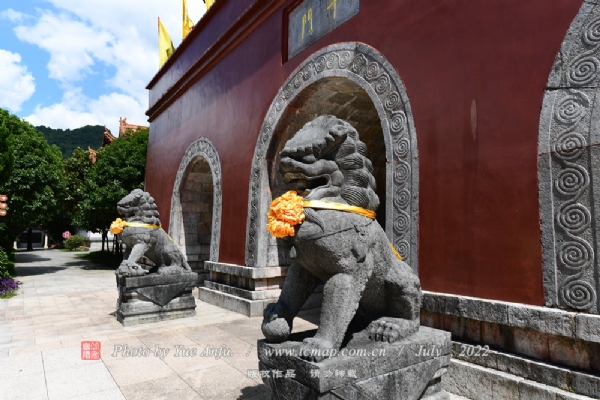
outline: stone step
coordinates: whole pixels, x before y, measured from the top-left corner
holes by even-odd
[[[596,399],[600,398],[600,376],[573,370],[563,367],[506,352],[489,349],[489,346],[473,345],[453,340],[453,358],[463,361],[514,375],[529,380],[567,391],[591,397]]]
[[[590,397],[557,388],[553,386],[544,384],[509,373],[453,358],[450,363],[448,371],[442,378],[442,389],[448,392],[466,397],[473,400],[488,399],[517,400],[593,400],[599,397]]]

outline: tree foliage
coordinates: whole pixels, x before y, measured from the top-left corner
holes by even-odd
[[[0,125],[0,185],[1,185],[7,182],[9,178],[13,168],[14,162],[14,139],[5,122]],[[4,119],[2,117],[5,111],[0,108],[0,118]]]
[[[62,212],[46,225],[50,238],[55,242],[61,243],[62,239],[62,233],[65,231],[74,231],[73,216],[79,211],[79,204],[83,199],[83,195],[82,188],[85,178],[92,168],[92,162],[89,151],[78,147],[73,151],[71,156],[63,161],[63,167],[65,178],[65,196],[62,205]]]
[[[56,144],[60,149],[64,158],[69,158],[77,147],[84,149],[90,147],[93,149],[98,149],[102,144],[104,131],[105,127],[98,125],[87,125],[83,127],[75,129],[54,129],[49,127],[43,126],[37,126],[35,129],[43,133],[49,144]]]
[[[107,236],[110,225],[118,216],[116,205],[119,200],[136,188],[143,188],[144,182],[147,146],[148,142],[148,128],[132,134],[124,135],[116,139],[108,146],[101,148],[97,153],[97,160],[85,177],[81,189],[81,200],[73,220],[74,225],[87,230],[103,233],[103,239]]]
[[[16,236],[25,229],[47,223],[61,211],[65,190],[62,157],[58,147],[49,145],[42,134],[27,122],[20,119],[4,110],[0,109],[0,125],[5,126],[12,135],[14,144],[14,167],[8,181],[0,186],[0,192],[9,195],[7,216],[0,218],[0,245],[6,249],[10,249]]]

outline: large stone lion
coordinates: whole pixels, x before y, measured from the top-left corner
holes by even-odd
[[[126,276],[140,276],[149,272],[137,263],[144,255],[156,265],[158,274],[175,274],[192,271],[180,250],[167,234],[160,226],[159,214],[154,199],[150,194],[139,189],[135,189],[117,203],[118,213],[125,218],[125,223],[120,234],[122,240],[128,248],[129,252],[117,270],[116,274]]]
[[[360,331],[365,329],[372,341],[393,342],[417,332],[420,324],[421,289],[419,279],[408,265],[395,256],[386,234],[376,220],[352,212],[323,209],[305,208],[305,222],[295,226],[295,234],[284,239],[291,247],[290,254],[291,264],[278,301],[267,306],[264,312],[262,331],[269,342],[284,342],[290,334],[294,318],[317,285],[324,282],[323,301],[319,328],[315,336],[304,340],[301,354],[303,358],[319,362],[323,357],[312,349],[339,349],[351,323]],[[360,141],[358,133],[350,124],[333,116],[321,116],[306,124],[285,146],[281,153],[280,169],[285,183],[295,183],[296,191],[307,200],[323,200],[355,206],[374,211],[379,205],[372,164],[366,156],[366,145]]]

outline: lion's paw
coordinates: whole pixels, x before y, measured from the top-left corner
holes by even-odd
[[[162,266],[158,268],[157,273],[163,275],[177,274],[181,274],[183,271],[182,267],[176,266]]]
[[[417,331],[419,327],[418,321],[412,321],[404,319],[394,318],[382,318],[372,322],[367,328],[368,337],[373,341],[393,343],[398,340],[408,337]]]
[[[324,359],[329,358],[337,354],[337,350],[330,341],[326,339],[313,337],[314,338],[307,338],[303,340],[303,344],[300,348],[300,357],[308,361],[315,362],[319,362]]]

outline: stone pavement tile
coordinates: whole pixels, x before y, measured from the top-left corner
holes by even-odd
[[[157,400],[168,400],[172,399],[177,400],[202,400],[203,398],[187,384],[184,380],[177,376],[173,376],[146,382],[136,384],[121,386],[121,390],[125,396],[127,400],[146,400],[150,399]]]
[[[13,336],[19,336],[26,335],[34,333],[34,329],[33,328],[32,330],[30,325],[26,326],[22,326],[18,327],[15,328],[24,328],[22,329],[12,329],[11,332]]]
[[[104,359],[104,363],[119,386],[123,386],[143,382],[152,381],[156,379],[164,378],[170,376],[176,376],[175,372],[165,363],[151,353],[148,357],[129,357],[116,362],[108,362]]]
[[[10,362],[4,362],[0,363],[0,381],[14,378],[15,377],[39,373],[43,373],[44,369],[41,352],[37,350],[37,352],[30,353],[12,357],[10,358]]]
[[[81,345],[76,347],[62,348],[51,350],[43,351],[42,355],[46,372],[63,369],[103,362],[100,360],[82,360],[81,355]]]
[[[0,335],[0,344],[4,344],[9,343],[12,341],[12,335]]]
[[[36,344],[41,344],[55,342],[59,342],[67,340],[82,340],[82,337],[80,333],[74,334],[61,335],[59,331],[53,335],[38,338],[34,339]]]
[[[231,366],[219,366],[211,368],[199,370],[180,375],[196,392],[200,393],[203,398],[209,400],[224,400],[237,399],[241,396],[252,397],[257,395],[262,389],[262,384],[254,380],[248,378],[243,374]]]
[[[4,350],[0,350],[0,358],[5,358],[9,356],[9,350],[7,349],[2,349]]]
[[[248,370],[258,369],[258,358],[256,345],[249,345],[245,342],[241,342],[244,344],[242,345],[232,343],[230,348],[233,354],[233,357],[223,357],[224,361],[235,368],[241,372],[245,375],[247,375]]]
[[[168,347],[174,349],[173,345],[191,346],[197,344],[183,334],[176,330],[170,330],[172,331],[157,333],[146,333],[138,335],[139,340],[143,342],[147,346],[153,349],[158,345],[160,347]]]
[[[234,337],[236,337],[225,331],[220,329],[216,326],[204,326],[202,327],[180,329],[179,332],[191,340],[200,345],[205,345],[209,342],[213,344],[227,344],[224,342]]]
[[[46,372],[46,378],[49,400],[61,400],[66,398],[91,394],[117,388],[116,384],[105,365],[101,362],[97,363],[92,362],[88,365],[81,365],[70,368],[64,368]]]
[[[52,342],[50,343],[38,344],[31,346],[26,346],[13,348],[9,350],[10,357],[22,354],[30,353],[30,352],[51,350],[59,348],[62,348],[60,342]]]
[[[4,378],[0,379],[0,392],[3,400],[21,400],[25,399],[30,400],[47,400],[48,396],[45,376],[43,372],[39,372],[37,373],[24,375],[14,376],[9,379]]]
[[[69,398],[69,400],[126,400],[122,392],[119,388],[115,388],[117,389],[112,389],[94,393]],[[149,400],[152,398],[150,397],[145,400]]]
[[[219,324],[218,328],[234,336],[251,344],[255,345],[258,338],[262,338],[263,336],[261,329],[262,317],[258,318],[250,318],[246,320],[236,321],[231,322],[222,324]]]
[[[17,339],[16,341],[12,341],[9,343],[4,344],[0,344],[0,349],[9,349],[18,347],[34,345],[34,339],[24,340],[19,340]]]
[[[197,370],[227,365],[225,361],[224,357],[214,358],[216,357],[206,357],[200,356],[204,348],[196,345],[194,345],[188,349],[196,348],[196,356],[182,357],[181,354],[177,358],[175,355],[175,349],[171,348],[168,355],[163,360],[167,365],[179,375]]]

